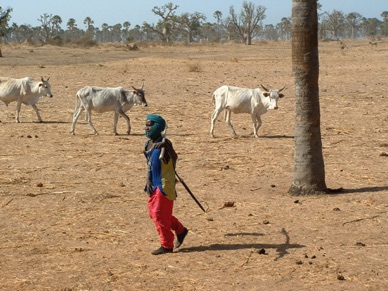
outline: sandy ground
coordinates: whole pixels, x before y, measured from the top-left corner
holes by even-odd
[[[58,47],[2,46],[3,56],[0,60],[0,76],[20,78],[27,76],[36,79],[50,77],[54,98],[41,98],[38,104],[44,123],[39,123],[31,107],[22,106],[19,125],[14,121],[16,102],[9,105],[0,104],[0,138],[2,149],[0,156],[0,290],[384,290],[388,289],[387,255],[388,159],[388,41],[384,40],[375,47],[370,47],[367,40],[347,42],[349,49],[342,50],[336,42],[320,43],[320,82],[321,124],[327,186],[331,188],[343,187],[346,191],[339,195],[291,197],[287,192],[293,177],[294,133],[294,107],[295,103],[290,43],[270,42],[246,46],[237,44],[151,47],[130,52],[125,46],[113,45],[87,49]],[[149,113],[163,114],[168,123],[168,135],[179,155],[177,171],[208,211],[203,213],[179,183],[175,214],[190,230],[182,247],[171,254],[155,257],[149,253],[160,245],[157,233],[147,213],[147,197],[143,191],[146,169],[143,153],[145,116]],[[120,117],[117,137],[112,134],[113,113],[93,114],[93,121],[100,134],[94,137],[82,114],[77,125],[75,137],[69,133],[77,90],[86,85],[139,87],[144,79],[148,107],[134,107],[129,113],[132,125],[132,135],[125,135],[126,122]],[[252,138],[252,127],[249,114],[232,115],[232,121],[239,136],[235,139],[221,117],[216,125],[214,139],[209,133],[212,112],[211,93],[223,84],[245,87],[287,87],[276,111],[265,113],[258,139]]]

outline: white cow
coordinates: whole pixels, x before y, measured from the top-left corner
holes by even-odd
[[[115,111],[114,120],[114,132],[116,136],[118,134],[116,130],[119,116],[120,114],[127,122],[127,134],[130,134],[131,129],[130,120],[126,113],[129,110],[135,105],[142,105],[147,106],[147,102],[145,98],[144,85],[144,81],[142,87],[138,89],[132,86],[133,90],[127,90],[122,87],[111,88],[109,87],[101,87],[87,86],[80,89],[76,95],[76,104],[72,122],[71,132],[74,136],[75,132],[75,125],[81,113],[86,109],[86,119],[96,135],[99,134],[98,133],[92,123],[91,116],[91,110],[101,113],[111,111]]]
[[[22,103],[26,105],[31,105],[35,111],[39,122],[42,122],[42,119],[39,113],[36,103],[39,101],[40,97],[46,96],[49,97],[53,97],[51,91],[51,87],[49,83],[49,78],[45,81],[42,76],[41,81],[33,81],[28,77],[17,79],[12,78],[0,77],[0,99],[7,105],[12,102],[17,101],[16,112],[16,122],[19,123],[19,115]]]
[[[264,91],[260,88],[250,89],[224,85],[217,89],[213,94],[212,100],[215,105],[215,109],[212,115],[210,132],[213,138],[214,136],[214,125],[220,113],[225,109],[225,120],[232,130],[233,135],[236,136],[236,133],[230,121],[231,112],[236,114],[241,113],[247,113],[251,114],[252,121],[253,125],[254,137],[258,137],[257,132],[262,124],[261,115],[267,112],[268,109],[278,109],[278,99],[284,97],[284,95],[280,93],[285,87],[279,90],[275,89],[268,90],[262,85],[261,85]]]

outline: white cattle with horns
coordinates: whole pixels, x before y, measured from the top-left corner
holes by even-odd
[[[261,88],[256,88],[252,89],[223,85],[214,91],[212,98],[213,104],[215,104],[215,109],[211,118],[211,127],[210,132],[213,138],[214,136],[214,125],[220,113],[225,109],[225,120],[231,129],[234,136],[237,135],[230,121],[231,116],[231,112],[236,114],[243,113],[247,113],[251,115],[253,126],[254,137],[258,137],[257,133],[262,123],[261,116],[270,109],[278,109],[278,99],[285,96],[280,91],[284,90],[285,86],[281,89],[268,89],[261,84]]]
[[[132,86],[133,90],[127,90],[122,87],[117,87],[113,88],[109,87],[105,87],[85,86],[78,91],[76,95],[76,104],[72,122],[71,132],[74,136],[75,132],[75,125],[81,113],[86,109],[86,119],[96,135],[99,134],[92,123],[91,112],[92,110],[99,113],[114,111],[114,126],[113,130],[115,135],[117,135],[117,126],[119,115],[125,119],[127,123],[127,134],[130,134],[131,128],[130,119],[126,113],[129,110],[135,105],[139,105],[148,106],[145,98],[144,83],[143,81],[142,87],[138,89]]]
[[[19,116],[21,104],[30,105],[35,111],[39,122],[43,122],[36,104],[41,97],[45,96],[49,97],[53,97],[51,91],[51,87],[49,83],[49,78],[45,81],[42,76],[40,81],[33,81],[30,77],[26,77],[19,79],[3,77],[0,77],[0,100],[4,102],[7,107],[9,103],[17,101],[15,122],[20,123]]]

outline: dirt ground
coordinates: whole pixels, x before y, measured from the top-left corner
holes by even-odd
[[[39,106],[44,123],[39,123],[31,107],[22,106],[19,125],[14,121],[16,103],[0,104],[0,139],[2,150],[0,154],[0,290],[342,290],[388,290],[388,246],[387,223],[388,191],[388,40],[380,41],[376,47],[370,47],[367,40],[347,41],[348,49],[342,50],[337,42],[320,42],[320,83],[321,125],[327,187],[344,187],[344,194],[294,197],[286,193],[292,182],[294,159],[294,85],[292,75],[291,44],[287,42],[262,42],[247,46],[238,44],[155,46],[144,47],[137,51],[129,51],[125,46],[113,45],[86,49],[48,46],[2,45],[3,56],[0,60],[0,76],[20,78],[27,76],[36,79],[50,77],[54,98],[41,98]],[[170,254],[155,257],[149,253],[159,246],[159,238],[147,212],[147,197],[144,191],[146,165],[143,153],[145,116],[149,113],[161,113],[169,123],[168,135],[179,155],[177,171],[208,211],[203,213],[180,184],[176,185],[179,197],[175,204],[175,214],[190,230],[182,247]],[[232,138],[230,130],[220,117],[215,128],[215,139],[209,135],[210,117],[214,108],[211,101],[212,91],[224,84],[246,87],[287,87],[279,109],[265,114],[258,138],[253,138],[250,115],[231,115],[239,138]],[[69,133],[77,90],[86,85],[140,87],[144,78],[148,107],[134,107],[129,113],[132,125],[132,135],[125,135],[125,120],[119,119],[118,136],[112,135],[113,113],[92,114],[99,135],[95,136],[81,115],[74,136]]]

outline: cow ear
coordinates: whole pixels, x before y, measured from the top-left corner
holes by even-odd
[[[44,82],[43,76],[42,78],[41,76],[41,81]]]
[[[284,94],[279,94],[279,98],[283,98],[284,96]]]
[[[270,96],[271,95],[267,92],[265,92],[262,94],[266,97]]]

